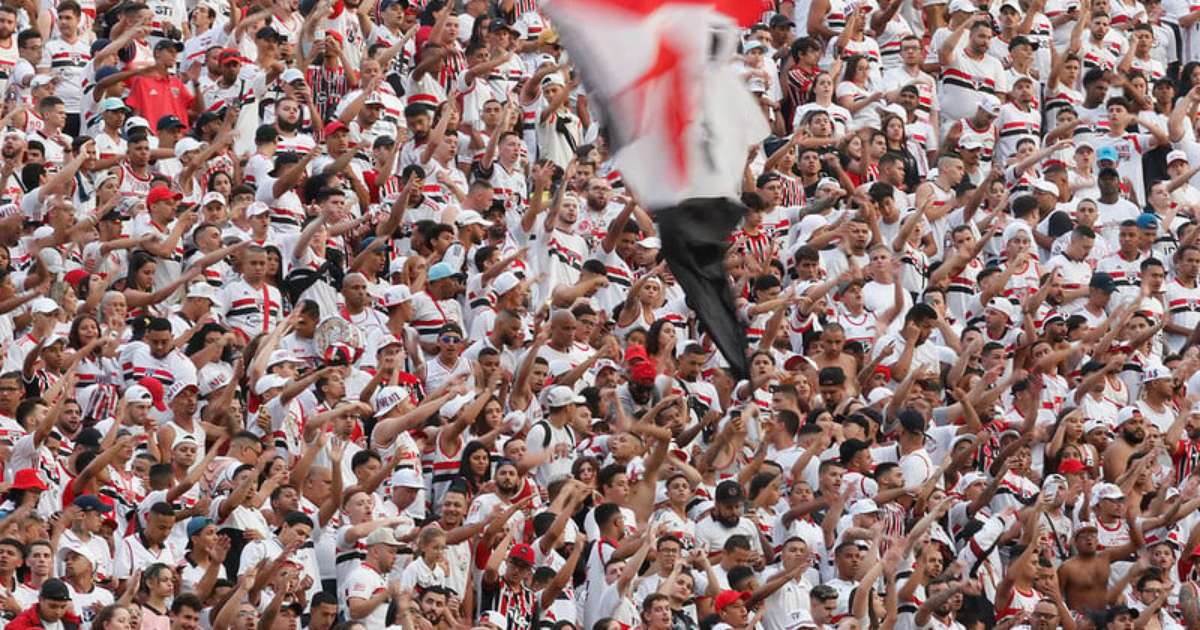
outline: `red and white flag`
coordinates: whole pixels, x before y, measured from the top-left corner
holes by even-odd
[[[737,43],[737,28],[755,22],[761,15],[762,4],[753,0],[545,0],[543,4],[584,80],[592,99],[601,106],[614,149],[617,168],[643,204],[653,209],[676,205],[686,199],[701,197],[737,198],[748,149],[768,135],[769,127],[759,107],[735,73],[729,61]]]

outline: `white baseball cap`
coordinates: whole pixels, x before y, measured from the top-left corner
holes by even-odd
[[[266,374],[258,379],[255,385],[254,391],[256,395],[261,396],[272,389],[281,388],[285,386],[289,380],[284,377],[273,374]]]
[[[375,409],[375,415],[381,416],[389,412],[410,395],[407,388],[399,386],[389,386],[380,389],[373,397],[372,402]]]
[[[442,405],[439,410],[439,414],[442,418],[449,419],[453,419],[460,413],[463,408],[476,399],[473,393],[465,393],[451,399]]]
[[[502,295],[518,287],[521,282],[515,273],[510,271],[506,271],[495,278],[492,282],[491,288],[496,295]]]
[[[636,242],[636,245],[648,249],[661,249],[662,245],[661,240],[657,237],[652,236],[640,240]]]
[[[1160,363],[1152,363],[1143,369],[1143,374],[1142,381],[1145,383],[1157,380],[1168,379],[1172,378],[1172,373],[1168,368]]]
[[[291,83],[297,80],[305,80],[305,75],[299,70],[295,68],[288,68],[281,73],[280,77],[281,83]]]
[[[267,369],[283,363],[301,363],[300,359],[296,357],[293,353],[286,349],[276,349],[271,354],[267,365]]]
[[[1133,419],[1135,414],[1142,415],[1139,408],[1131,405],[1121,408],[1117,415],[1116,426],[1120,426],[1125,423]]]
[[[1169,152],[1166,159],[1168,165],[1176,161],[1180,161],[1189,162],[1187,155],[1184,151],[1176,149]]]
[[[986,308],[996,310],[1002,313],[1008,318],[1010,323],[1015,323],[1017,319],[1016,307],[1007,298],[999,297],[993,297],[988,303]]]
[[[1047,179],[1039,178],[1034,180],[1030,183],[1032,190],[1044,192],[1057,196],[1059,193],[1058,187]]]
[[[31,313],[48,315],[58,312],[60,307],[56,301],[46,297],[39,297],[31,302],[30,307]]]
[[[546,395],[547,406],[552,409],[564,407],[571,404],[581,404],[586,403],[586,399],[582,396],[577,395],[572,388],[564,385],[559,385],[551,388]]]
[[[186,294],[186,298],[200,298],[209,300],[211,304],[219,304],[219,297],[216,288],[204,281],[192,283],[189,287]]]
[[[474,210],[464,210],[456,217],[455,221],[459,226],[476,225],[487,227],[493,226],[493,222],[487,220],[478,212]]]
[[[270,208],[265,203],[258,201],[250,203],[245,210],[245,216],[248,218],[264,214],[268,214],[270,212]]]
[[[136,384],[126,389],[123,399],[126,404],[153,404],[153,396],[150,391],[143,386]]]
[[[989,94],[984,94],[980,99],[978,103],[978,108],[989,115],[996,116],[1000,113],[1001,104],[997,97]]]
[[[382,305],[386,308],[390,308],[404,303],[408,301],[412,298],[412,294],[408,286],[404,285],[395,285],[390,287],[386,290],[382,299]]]
[[[394,488],[398,487],[422,489],[426,486],[423,481],[416,471],[410,468],[400,468],[395,471],[390,480],[390,486]]]
[[[200,205],[203,207],[215,202],[225,206],[227,202],[225,196],[221,192],[213,190],[205,194],[202,199]]]
[[[1102,500],[1122,500],[1126,497],[1120,487],[1112,483],[1098,483],[1093,489],[1092,504],[1094,505]]]
[[[860,499],[852,504],[847,512],[852,516],[874,513],[879,511],[877,504],[871,499]]]
[[[202,149],[204,145],[196,139],[189,136],[185,136],[176,142],[174,149],[175,158],[181,158],[184,154],[188,152]]]

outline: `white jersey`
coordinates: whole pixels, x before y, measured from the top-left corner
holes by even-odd
[[[90,45],[80,37],[73,43],[68,43],[64,40],[56,38],[46,42],[44,55],[50,60],[50,73],[60,79],[56,93],[64,102],[67,113],[80,113],[82,106],[84,69],[91,60]]]
[[[226,322],[249,339],[261,333],[268,332],[282,322],[283,301],[279,290],[264,282],[260,288],[252,287],[241,277],[223,286],[222,293]]]

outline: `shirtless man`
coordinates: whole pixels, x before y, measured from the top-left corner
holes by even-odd
[[[1106,608],[1106,594],[1111,565],[1115,561],[1127,558],[1143,545],[1142,531],[1133,516],[1128,516],[1126,520],[1131,534],[1129,543],[1098,552],[1097,527],[1091,523],[1084,523],[1077,528],[1074,534],[1075,556],[1063,563],[1058,570],[1059,582],[1067,604],[1072,611],[1088,613],[1101,612]]]
[[[836,323],[829,323],[824,328],[821,334],[819,346],[821,350],[814,358],[819,368],[834,367],[840,367],[846,375],[857,374],[858,368],[853,356],[842,351],[846,340],[845,331],[841,325]]]
[[[1145,420],[1139,408],[1131,405],[1121,409],[1117,420],[1116,437],[1103,452],[1103,466],[1105,481],[1114,482],[1127,470],[1131,457],[1142,444],[1146,437]]]

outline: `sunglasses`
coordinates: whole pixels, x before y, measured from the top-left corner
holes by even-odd
[[[462,342],[462,338],[455,336],[441,336],[439,340],[441,343],[450,344],[458,344]]]

